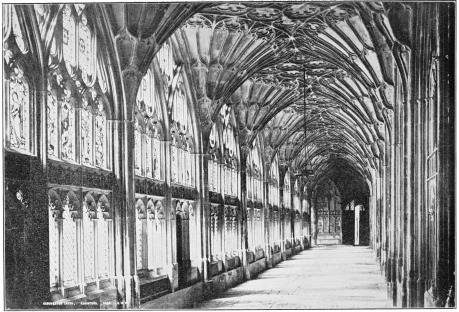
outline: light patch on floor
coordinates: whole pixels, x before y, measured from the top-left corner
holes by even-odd
[[[195,308],[204,309],[344,309],[391,308],[387,295],[384,279],[373,258],[372,252],[368,247],[335,245],[336,246],[317,246],[302,252],[266,271],[262,273],[255,279],[246,282],[226,291],[218,298],[201,303]]]

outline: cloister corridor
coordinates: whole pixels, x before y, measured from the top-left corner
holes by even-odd
[[[270,269],[261,273],[254,279],[241,284],[225,292],[218,298],[203,302],[195,307],[201,309],[349,309],[388,308],[392,307],[387,298],[387,293],[384,278],[374,260],[372,250],[366,246],[330,245],[319,245],[298,254]]]
[[[0,171],[2,175],[4,310],[124,309],[169,310],[188,309],[328,309],[435,308],[455,307],[457,294],[456,123],[456,1],[232,1],[192,1],[164,2],[3,3],[3,32],[2,141]]]

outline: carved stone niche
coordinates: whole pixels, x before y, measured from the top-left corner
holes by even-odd
[[[137,218],[141,219],[145,219],[147,216],[146,203],[147,205],[146,198],[147,197],[140,197],[142,198],[137,198],[136,203]]]

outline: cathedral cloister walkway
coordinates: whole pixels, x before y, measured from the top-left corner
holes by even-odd
[[[239,285],[225,292],[218,298],[201,303],[197,308],[202,309],[338,309],[369,308],[388,308],[392,307],[387,299],[386,286],[383,277],[374,260],[372,251],[368,247],[358,246],[332,245],[328,246],[316,246],[300,253],[262,273],[256,278]]]

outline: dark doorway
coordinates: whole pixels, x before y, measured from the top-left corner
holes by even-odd
[[[354,237],[355,231],[355,212],[350,210],[346,211],[346,210],[342,212],[343,219],[342,234],[342,244],[347,245],[353,245],[354,243],[355,235]]]
[[[178,282],[179,288],[185,288],[188,284],[188,274],[191,264],[189,257],[189,220],[188,215],[186,211],[177,211],[176,216],[176,235],[177,251],[178,277]]]
[[[355,210],[343,210],[343,245],[354,245],[355,241]],[[364,211],[360,211],[359,238],[359,246],[368,246],[370,238],[369,223],[369,212],[366,206]]]

